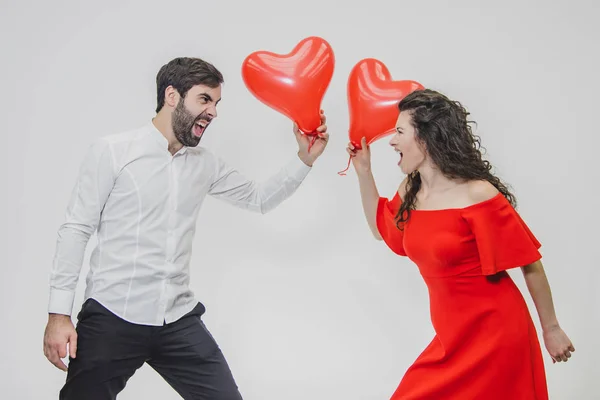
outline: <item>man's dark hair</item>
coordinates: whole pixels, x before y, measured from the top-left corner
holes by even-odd
[[[220,71],[211,64],[199,58],[184,57],[180,57],[174,59],[162,67],[159,71],[156,78],[157,90],[157,105],[156,112],[158,113],[164,105],[165,91],[168,86],[172,86],[178,91],[182,98],[185,98],[186,94],[193,86],[201,84],[214,89],[224,82],[223,76]]]

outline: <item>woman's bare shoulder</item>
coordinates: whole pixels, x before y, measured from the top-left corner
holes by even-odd
[[[474,204],[486,201],[498,195],[499,190],[489,182],[484,180],[469,181],[466,186],[466,191],[465,191],[470,203]]]

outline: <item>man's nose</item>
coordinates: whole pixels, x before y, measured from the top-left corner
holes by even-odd
[[[211,118],[216,118],[217,116],[217,111],[216,106],[212,106],[207,110],[208,116],[209,114]]]

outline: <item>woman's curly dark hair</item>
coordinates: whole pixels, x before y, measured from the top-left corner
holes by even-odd
[[[457,101],[452,101],[444,95],[429,89],[415,91],[403,98],[398,105],[399,111],[410,112],[412,123],[415,129],[416,139],[423,145],[431,159],[444,175],[450,179],[479,180],[486,180],[494,186],[505,196],[512,206],[516,208],[516,199],[503,182],[491,172],[492,167],[490,163],[482,158],[481,143],[479,136],[473,134],[470,125],[473,121],[468,121],[469,112]],[[411,210],[415,209],[416,196],[421,186],[421,178],[419,172],[415,171],[407,176],[406,193],[396,216],[396,221],[399,227],[409,219]]]

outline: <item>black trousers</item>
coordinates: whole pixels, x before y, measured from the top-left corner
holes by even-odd
[[[201,303],[178,321],[160,326],[151,326],[132,324],[116,316],[93,299],[87,299],[78,315],[77,331],[78,335],[76,358],[70,359],[66,381],[60,393],[60,400],[101,400],[116,399],[117,394],[123,390],[129,378],[146,362],[155,370],[185,399],[220,400],[241,400],[242,398],[222,352],[201,319],[205,309]]]

